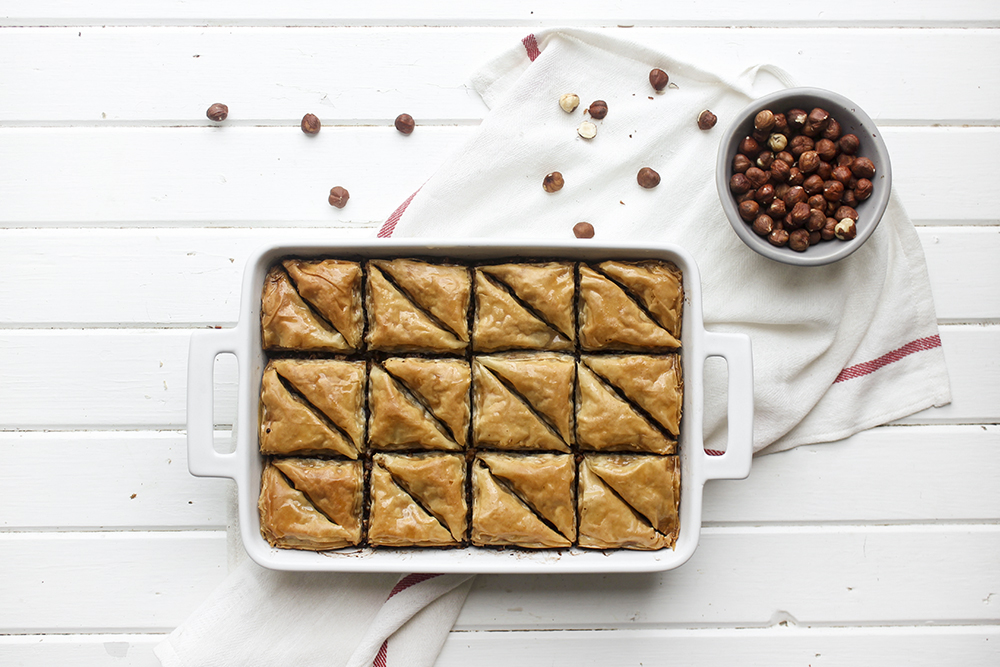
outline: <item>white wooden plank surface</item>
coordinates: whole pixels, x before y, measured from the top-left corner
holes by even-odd
[[[209,104],[220,100],[231,108],[226,125],[297,124],[305,112],[315,113],[327,124],[387,124],[403,110],[422,123],[478,122],[487,110],[469,86],[471,72],[514,45],[531,30],[523,27],[406,30],[361,28],[326,29],[246,28],[94,28],[7,29],[0,43],[0,62],[20,63],[26,49],[35,53],[29,65],[0,70],[0,90],[31,92],[8,95],[0,110],[0,123],[23,125],[68,124],[111,125],[126,123],[210,126],[204,114]],[[666,28],[604,31],[641,42],[699,66],[735,76],[749,65],[764,62],[780,63],[800,84],[834,89],[861,105],[879,124],[985,123],[1000,104],[1000,69],[985,67],[979,71],[980,85],[972,87],[954,75],[954,61],[1000,62],[1000,49],[990,29],[935,30],[930,40],[926,29],[877,29],[858,31],[824,28],[801,30],[726,27],[697,30]],[[901,95],[898,81],[920,83]],[[81,74],[95,71],[115,74],[95,77]],[[837,53],[837,67],[830,66],[830,52]],[[128,82],[128,95],[118,92],[123,81]]]
[[[148,229],[0,229],[0,245],[6,268],[13,275],[31,275],[32,281],[0,281],[0,327],[37,328],[76,326],[139,326],[152,324],[175,327],[234,326],[238,317],[243,270],[250,254],[263,245],[283,242],[290,238],[335,244],[349,238],[374,236],[374,229],[353,227],[324,230],[314,228]],[[923,227],[918,229],[926,257],[939,321],[964,323],[1000,320],[1000,262],[1000,229],[983,226]],[[86,281],[65,280],[66,275],[88,276]],[[136,290],[131,276],[140,276],[142,290]]]

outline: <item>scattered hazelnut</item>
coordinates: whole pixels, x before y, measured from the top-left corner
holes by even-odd
[[[657,68],[655,68],[649,72],[649,81],[651,85],[657,92],[661,92],[669,84],[669,77],[666,72]]]
[[[789,237],[789,233],[782,229],[776,229],[767,236],[769,242],[776,247],[783,247],[788,243]]]
[[[595,137],[597,133],[597,127],[594,123],[587,121],[583,121],[579,126],[577,130],[579,136],[585,139],[591,139]]]
[[[660,182],[660,175],[654,170],[648,167],[643,167],[638,172],[637,177],[637,181],[640,186],[644,188],[649,189],[656,187]]]
[[[738,207],[739,214],[742,219],[747,222],[750,222],[756,218],[760,213],[760,206],[755,200],[748,200],[740,203]]]
[[[564,185],[564,180],[562,175],[559,171],[555,171],[548,174],[544,177],[542,186],[545,191],[549,193],[553,193],[562,189]]]
[[[769,132],[774,128],[775,122],[775,118],[773,112],[765,109],[756,114],[754,121],[754,128],[763,132]]]
[[[336,186],[331,189],[328,199],[329,205],[339,208],[344,208],[348,201],[350,196],[348,191],[344,188],[340,186]]]
[[[588,222],[580,222],[573,226],[573,232],[576,238],[588,239],[593,238],[595,234],[595,230],[592,224]]]
[[[866,178],[859,178],[854,189],[855,194],[858,200],[861,201],[868,199],[873,193],[873,182]]]
[[[766,236],[772,232],[774,228],[774,222],[772,218],[766,214],[762,214],[755,218],[751,229],[757,234],[761,236]]]
[[[564,112],[568,113],[573,112],[578,106],[580,102],[580,98],[574,94],[568,93],[562,95],[559,100],[559,105]]]
[[[834,230],[836,238],[843,241],[854,239],[857,234],[857,230],[855,221],[849,218],[845,218],[837,223]]]
[[[789,248],[797,252],[803,252],[809,248],[809,232],[804,229],[798,229],[789,233],[788,244]]]
[[[776,133],[771,135],[768,141],[768,144],[773,151],[778,152],[784,151],[787,146],[787,137],[783,134]]]
[[[399,114],[395,120],[394,123],[395,128],[401,133],[405,135],[409,135],[413,132],[415,125],[414,119],[408,114]]]
[[[207,111],[206,114],[209,119],[216,122],[224,121],[228,115],[228,108],[226,104],[216,103],[210,106]]]
[[[588,110],[592,118],[600,120],[606,117],[608,110],[607,104],[602,100],[597,100],[591,104]]]
[[[697,123],[700,130],[711,130],[716,124],[718,119],[716,115],[709,110],[706,109],[701,112],[698,118]]]
[[[321,127],[321,123],[317,116],[310,113],[305,115],[304,115],[301,121],[301,128],[304,133],[314,135],[320,131]]]

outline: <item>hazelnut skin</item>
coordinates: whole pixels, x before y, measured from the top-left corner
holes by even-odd
[[[783,199],[776,197],[769,206],[767,211],[768,215],[775,219],[782,219],[787,213],[787,206]]]
[[[830,140],[822,138],[815,142],[815,149],[821,160],[828,162],[832,162],[837,155],[837,147],[835,143]]]
[[[730,189],[735,194],[743,194],[752,188],[751,184],[748,178],[744,174],[738,173],[732,176],[730,180]]]
[[[321,128],[321,123],[318,117],[310,113],[304,115],[301,121],[300,127],[305,134],[312,135],[318,134]]]
[[[848,155],[854,155],[860,147],[860,142],[858,137],[853,134],[846,134],[839,138],[838,145],[841,152]]]
[[[833,202],[835,203],[840,201],[844,192],[844,185],[838,181],[831,181],[833,180],[824,182],[823,193],[824,198],[829,202]]]
[[[756,162],[757,166],[765,170],[769,170],[774,161],[774,154],[770,151],[764,150],[758,156]]]
[[[788,180],[791,168],[784,160],[776,160],[771,166],[770,171],[772,178],[780,183]]]
[[[788,232],[782,229],[777,229],[768,234],[768,241],[773,245],[777,247],[783,247],[788,243],[789,237]]]
[[[228,115],[228,109],[227,105],[219,103],[214,103],[207,109],[206,116],[211,120],[217,122],[224,121]]]
[[[607,104],[602,100],[597,100],[591,104],[588,110],[592,118],[599,120],[605,118],[608,112]]]
[[[775,125],[774,123],[773,132],[781,134],[787,134],[789,130],[786,114],[780,113],[774,115]]]
[[[839,206],[833,217],[838,220],[841,221],[845,219],[850,219],[856,222],[859,216],[856,210],[848,206]]]
[[[856,222],[850,219],[849,217],[838,222],[835,227],[835,235],[837,239],[844,241],[854,239],[857,234]]]
[[[832,163],[826,162],[821,160],[820,164],[816,172],[819,176],[825,180],[830,180],[832,177],[833,166]]]
[[[395,120],[394,123],[395,128],[401,133],[405,135],[409,135],[413,132],[415,125],[414,119],[408,114],[399,114]]]
[[[576,238],[586,239],[593,238],[595,234],[595,230],[592,224],[588,222],[580,222],[573,226],[573,232]]]
[[[803,252],[809,248],[809,232],[804,229],[797,229],[789,234],[788,247],[794,251],[799,252]]]
[[[800,135],[793,137],[788,146],[789,152],[797,159],[805,152],[814,150],[815,144],[811,138],[803,135]]]
[[[825,181],[817,174],[812,174],[804,181],[802,186],[808,195],[816,195],[822,193]]]
[[[842,196],[841,203],[842,205],[847,206],[854,208],[858,205],[858,200],[854,189],[847,188]]]
[[[752,225],[752,230],[757,234],[761,236],[766,236],[774,230],[774,221],[769,215],[763,214],[755,218]]]
[[[775,156],[776,160],[780,160],[786,162],[790,166],[795,166],[795,158],[789,151],[784,150],[779,152]]]
[[[749,136],[746,136],[741,142],[739,146],[739,152],[745,154],[749,157],[754,158],[761,150],[760,146],[756,140]]]
[[[850,181],[854,176],[849,168],[842,166],[838,166],[833,168],[831,176],[832,175],[833,180],[836,180],[847,186]]]
[[[655,188],[660,182],[660,175],[654,170],[648,167],[642,167],[637,174],[637,181],[640,186],[647,189]],[[752,184],[754,182],[750,179]]]
[[[786,113],[787,121],[789,129],[797,132],[802,130],[806,122],[808,116],[806,111],[801,109],[796,108],[790,110]]]
[[[655,68],[649,72],[649,81],[651,86],[658,92],[662,92],[669,82],[669,77],[666,72],[657,68]]]
[[[807,201],[807,202],[811,208],[816,209],[825,210],[826,205],[827,203],[825,199],[821,194],[812,194]]]
[[[828,112],[820,108],[814,108],[809,112],[803,129],[803,133],[811,137],[819,136],[826,128],[828,124],[830,116]]]
[[[791,167],[788,182],[792,186],[801,186],[805,179],[805,175],[796,167]]]
[[[747,222],[753,221],[760,213],[760,206],[756,201],[750,200],[740,202],[738,209],[740,217]]]
[[[812,208],[811,210],[806,202],[800,202],[795,204],[789,214],[792,222],[797,226],[802,226],[810,217]]]
[[[770,177],[769,173],[757,167],[750,167],[745,174],[752,186],[752,187],[757,188],[767,183]]]
[[[769,206],[773,200],[774,202],[775,194],[774,186],[770,183],[766,183],[757,189],[754,198],[760,203],[765,206]]]
[[[706,131],[711,129],[717,124],[717,116],[709,110],[706,109],[701,112],[698,117],[697,122],[699,129]]]
[[[834,118],[830,118],[826,128],[822,132],[822,137],[832,141],[836,141],[839,139],[841,131],[841,126]]]
[[[874,176],[876,170],[874,164],[870,159],[863,157],[857,157],[852,164],[851,169],[852,174],[859,179],[863,178],[870,179]]]
[[[820,161],[820,157],[816,151],[806,151],[800,155],[798,162],[799,169],[804,173],[812,173],[819,167]]]
[[[837,222],[836,218],[827,217],[825,221],[824,227],[820,230],[821,238],[827,241],[835,239],[835,229]]]
[[[349,192],[344,188],[340,186],[335,186],[330,191],[328,199],[329,204],[337,208],[344,208],[346,205],[350,197]]]
[[[805,223],[805,228],[810,232],[818,232],[823,228],[826,222],[827,218],[824,211],[813,208],[810,211],[809,216]]]
[[[744,193],[736,196],[735,201],[736,199],[737,204],[750,200],[756,200],[756,190],[751,189]]]
[[[812,246],[818,244],[822,239],[821,233],[818,231],[809,231],[809,245]]]
[[[868,199],[873,193],[873,182],[866,178],[859,178],[854,189],[855,194],[858,200],[861,201]]]
[[[775,122],[775,117],[772,111],[765,109],[756,114],[754,121],[754,128],[763,132],[769,132],[774,128]]]
[[[544,177],[542,186],[545,191],[549,193],[553,193],[562,189],[564,185],[564,179],[561,173],[557,171],[555,171],[548,174]]]
[[[742,154],[738,154],[734,157],[733,166],[734,173],[745,173],[748,168],[753,164],[750,158]]]
[[[793,186],[789,190],[783,198],[786,206],[790,208],[794,206],[798,203],[805,203],[807,196],[805,190],[800,186]]]

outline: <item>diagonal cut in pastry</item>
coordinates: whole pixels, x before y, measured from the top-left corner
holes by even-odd
[[[345,339],[352,349],[358,349],[362,343],[363,317],[361,300],[362,274],[360,263],[336,259],[316,260],[289,259],[284,261],[283,265],[302,298],[316,309]]]
[[[641,409],[649,419],[659,424],[676,438],[679,434],[683,400],[683,387],[679,355],[672,354],[663,356],[634,355],[582,356],[583,362],[604,380],[616,388],[630,401]]]
[[[272,362],[265,369],[262,379],[259,409],[260,429],[259,433],[260,449],[263,454],[295,454],[299,455],[338,454],[354,459],[358,458],[358,449],[319,412],[315,410],[301,398],[291,393],[281,381]]]
[[[358,460],[349,462],[290,459],[267,465],[262,474],[262,485],[258,504],[261,534],[274,547],[314,550],[335,549],[359,544],[361,537],[362,466]]]
[[[369,264],[367,297],[369,324],[367,342],[372,349],[393,352],[455,352],[464,350],[468,343],[468,312],[471,290],[468,272],[464,267],[431,264],[414,260],[399,259],[390,261],[374,260]]]
[[[506,264],[481,267],[481,271],[503,285],[517,300],[536,313],[538,317],[563,336],[572,342],[575,338],[575,328],[573,304],[575,293],[574,264],[567,262],[551,262],[540,264]]]
[[[513,287],[501,282],[483,269],[476,269],[476,306],[473,340],[476,351],[489,352],[510,349],[567,350],[573,347],[573,328],[568,326],[568,331],[558,329],[544,313],[548,311],[558,311],[566,304],[572,314],[572,283],[568,293],[558,293],[563,286],[550,279],[547,287],[544,281],[532,298],[541,298],[541,293],[547,291],[553,294],[553,299],[561,299],[562,303],[554,302],[543,309],[529,308],[527,299],[520,301],[512,295]],[[565,319],[563,315],[557,315],[554,319],[561,321]],[[506,272],[509,278],[513,271]]]
[[[584,548],[607,549],[622,548],[640,550],[654,550],[672,546],[674,540],[655,530],[645,518],[625,501],[596,473],[590,456],[585,456],[581,464],[578,483],[579,523],[579,545]]]
[[[448,529],[422,506],[394,480],[393,476],[384,466],[379,463],[376,456],[371,470],[370,512],[369,517],[368,540],[372,545],[401,547],[412,546],[439,546],[455,544],[456,540]]]
[[[477,458],[485,464],[493,477],[499,480],[529,508],[571,542],[576,536],[575,469],[573,456],[564,454],[540,454],[528,455],[493,452],[481,452]]]
[[[453,454],[422,453],[410,455],[398,455],[376,454],[373,458],[374,464],[381,466],[390,473],[394,482],[449,531],[455,541],[461,541],[465,535],[467,520],[467,507],[465,495],[466,466],[464,456]]]
[[[598,265],[601,271],[622,285],[637,297],[657,322],[679,341],[681,334],[681,321],[683,302],[682,275],[674,263],[655,260],[646,260],[637,262],[607,261]]]
[[[477,546],[516,546],[528,548],[555,548],[571,546],[571,541],[547,525],[519,498],[495,478],[480,459],[472,465],[472,490],[473,504],[472,527],[472,543]]]
[[[669,351],[680,347],[680,341],[660,324],[631,296],[614,281],[583,263],[580,267],[580,287],[579,332],[581,348],[587,351],[608,350],[631,351]]]
[[[271,361],[270,365],[299,393],[314,407],[319,409],[350,441],[357,450],[363,450],[364,434],[364,417],[363,410],[366,375],[365,363],[361,361],[281,359]]]
[[[584,458],[591,471],[610,487],[621,499],[639,513],[658,532],[666,536],[672,544],[677,535],[680,488],[679,458],[675,456],[619,455],[589,455]]]
[[[471,380],[470,364],[466,361],[454,359],[428,359],[407,357],[409,358],[388,358],[383,363],[384,369],[410,391],[415,398],[446,427],[448,435],[464,448],[467,440],[470,415],[469,395]]]
[[[296,291],[287,274],[277,265],[268,270],[262,292],[261,319],[263,346],[267,350],[321,350],[337,352],[353,351],[346,339],[327,322],[317,316]]]
[[[473,360],[473,436],[476,447],[505,449],[570,451],[573,378],[575,362],[571,356],[552,353],[516,353],[511,355],[480,356]]]
[[[632,404],[622,399],[583,362],[578,366],[576,437],[579,447],[584,450],[597,450],[638,451],[669,454],[675,452],[676,442],[666,432],[649,420]]]
[[[369,376],[369,441],[373,449],[384,450],[418,449],[459,450],[463,447],[456,442],[445,425],[398,381],[377,364],[372,364]]]

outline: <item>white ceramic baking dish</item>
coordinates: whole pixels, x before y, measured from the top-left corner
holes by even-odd
[[[694,259],[681,248],[670,246],[598,245],[590,241],[536,243],[504,241],[381,240],[369,242],[272,246],[258,250],[248,261],[244,276],[240,317],[236,328],[195,332],[190,343],[188,374],[188,465],[192,475],[231,478],[237,483],[238,509],[243,543],[250,557],[260,565],[277,570],[324,571],[527,573],[637,572],[667,570],[681,565],[693,554],[700,536],[703,486],[708,479],[742,479],[749,474],[752,452],[753,390],[751,346],[747,335],[714,333],[704,330],[700,278]],[[685,392],[679,451],[681,462],[680,528],[675,548],[656,551],[605,551],[581,549],[529,551],[474,548],[446,549],[350,549],[328,552],[274,549],[260,536],[257,504],[264,458],[259,454],[257,436],[258,400],[261,378],[267,360],[261,346],[260,323],[261,292],[266,271],[273,262],[283,256],[316,257],[446,257],[473,261],[518,258],[560,258],[585,261],[659,259],[672,261],[682,270],[685,296],[681,342]],[[728,443],[724,455],[710,456],[703,449],[703,363],[710,356],[724,357],[728,365]],[[234,425],[235,452],[219,454],[213,444],[214,359],[223,352],[237,356],[239,375],[236,421]]]

